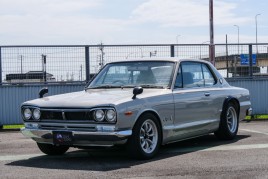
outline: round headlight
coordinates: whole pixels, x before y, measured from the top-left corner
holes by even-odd
[[[116,112],[114,110],[110,109],[106,111],[106,118],[108,122],[115,122],[116,118]]]
[[[39,120],[41,116],[41,114],[40,110],[36,108],[35,110],[34,108],[33,115],[34,119]]]
[[[25,119],[29,120],[32,116],[32,112],[29,108],[25,108],[27,109],[24,109],[23,114]]]
[[[101,122],[104,120],[105,115],[103,110],[99,109],[95,111],[94,116],[96,121]]]

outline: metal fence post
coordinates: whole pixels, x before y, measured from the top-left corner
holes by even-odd
[[[86,76],[86,81],[87,83],[90,79],[90,63],[89,50],[89,46],[85,46],[85,62]]]
[[[250,44],[249,47],[249,76],[252,77],[253,75],[253,68],[252,55],[252,44]]]
[[[0,48],[0,85],[2,85],[2,61],[1,50],[1,46]]]
[[[171,45],[170,48],[170,55],[171,57],[175,57],[175,50],[174,45]]]

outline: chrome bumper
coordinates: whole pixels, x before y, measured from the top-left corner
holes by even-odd
[[[82,131],[72,131],[68,130],[66,131],[71,132],[74,139],[72,145],[73,146],[111,146],[117,144],[125,143],[126,139],[131,135],[132,135],[132,130],[117,131],[111,132],[98,131],[94,132]],[[53,144],[53,132],[61,131],[65,131],[63,130],[51,130],[37,129],[21,128],[21,131],[24,136],[29,137],[36,141],[36,142]]]

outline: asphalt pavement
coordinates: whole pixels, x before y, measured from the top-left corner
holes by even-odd
[[[136,160],[129,158],[127,154],[123,148],[94,149],[84,150],[74,148],[70,150],[63,156],[47,156],[40,152],[33,140],[24,137],[20,132],[0,132],[0,178],[32,178],[36,179],[41,178],[102,178],[163,178],[167,179],[172,178],[250,178],[268,178],[268,121],[255,121],[248,123],[244,122],[240,123],[238,135],[236,139],[231,141],[219,141],[213,134],[181,142],[170,144],[162,147],[158,155],[153,160]]]

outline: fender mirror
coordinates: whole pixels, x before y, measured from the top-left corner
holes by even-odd
[[[39,92],[39,98],[43,98],[44,94],[48,93],[48,88],[46,87],[44,88],[42,88]]]
[[[141,87],[134,87],[133,91],[133,95],[132,99],[136,99],[136,96],[139,94],[143,93],[143,88]]]

